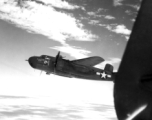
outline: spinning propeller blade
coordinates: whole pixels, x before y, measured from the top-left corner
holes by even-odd
[[[56,56],[54,65],[55,67],[56,68],[58,60],[58,59],[60,56],[60,50]]]

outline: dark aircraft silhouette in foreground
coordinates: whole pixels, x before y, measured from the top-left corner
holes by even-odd
[[[45,73],[48,74],[54,74],[67,77],[73,77],[77,78],[86,79],[100,80],[111,81],[114,79],[113,66],[109,64],[106,64],[104,70],[98,68],[92,67],[104,61],[104,59],[100,57],[97,56],[85,58],[83,59],[74,60],[70,61],[63,58],[60,54],[60,52],[59,51],[56,57],[55,57],[44,55],[37,57],[39,56],[36,56],[30,57],[28,61],[31,67],[32,67],[39,70],[47,72]]]
[[[119,120],[152,120],[152,1],[150,0],[143,0],[135,23],[133,27],[132,33],[128,42],[124,55],[117,74],[116,74],[114,86],[114,100],[116,112],[117,116]]]

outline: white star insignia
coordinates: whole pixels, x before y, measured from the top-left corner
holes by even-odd
[[[101,74],[101,78],[107,79],[106,78],[107,74],[104,72],[102,73]]]

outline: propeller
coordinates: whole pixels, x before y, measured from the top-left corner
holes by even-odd
[[[55,67],[56,68],[58,60],[60,56],[60,50],[56,56],[54,65]]]

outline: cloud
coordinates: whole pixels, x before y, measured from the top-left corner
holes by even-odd
[[[48,5],[52,5],[51,6],[63,9],[67,9],[71,10],[78,9],[80,8],[84,10],[84,7],[75,5],[73,4],[68,3],[67,1],[59,0],[40,0],[42,1],[46,4]]]
[[[1,1],[0,4],[0,9],[1,13],[0,14],[0,18],[4,20],[13,22],[13,23],[19,27],[35,33],[44,35],[53,40],[59,41],[60,43],[64,44],[66,39],[70,39],[82,41],[93,41],[98,37],[95,35],[91,34],[91,32],[83,28],[83,24],[78,20],[71,15],[70,14],[56,11],[53,7],[49,6],[42,5],[32,1],[27,1],[25,2],[28,7],[24,8],[17,7],[15,2],[13,1],[5,3]],[[68,4],[63,3],[59,5],[62,6],[63,9],[67,5],[68,7]],[[53,3],[51,4],[55,6],[55,3]],[[69,4],[71,7],[72,5]]]
[[[132,22],[135,22],[135,19],[131,19]]]
[[[116,18],[110,15],[107,15],[103,17],[106,19],[110,19],[108,20],[113,19],[114,19]]]
[[[125,25],[118,25],[112,30],[111,28],[112,31],[119,34],[130,35],[131,31],[132,30],[127,29]]]
[[[51,47],[49,48],[54,49],[60,51],[61,51],[68,54],[73,57],[77,59],[84,58],[88,57],[88,54],[92,52],[83,49],[79,47],[71,46],[70,46],[67,44],[63,46],[59,46]]]
[[[121,24],[122,25],[113,24],[107,25],[109,24],[100,24],[98,25],[104,27],[112,32],[114,32],[118,34],[126,35],[130,35],[131,34],[131,30],[127,29],[125,25]]]
[[[41,96],[31,99],[14,100],[12,99],[5,100],[1,100],[3,104],[0,105],[1,117],[2,120],[29,120],[62,120],[80,119],[87,120],[91,120],[95,118],[95,120],[101,120],[99,119],[109,120],[116,119],[116,114],[115,114],[113,105],[114,104],[110,105],[103,104],[103,99],[104,101],[108,101],[112,103],[112,99],[111,102],[109,99],[111,99],[112,93],[111,95],[112,92],[105,88],[104,87],[102,82],[102,85],[98,83],[98,85],[91,83],[89,87],[94,84],[96,88],[94,88],[96,93],[100,90],[108,92],[109,93],[105,95],[106,94],[99,93],[103,96],[99,97],[95,97],[98,96],[93,94],[95,93],[88,89],[88,84],[84,84],[87,88],[87,89],[83,87],[82,91],[81,91],[76,88],[79,92],[79,94],[75,94],[76,97],[77,95],[79,99],[75,102],[71,103],[67,103],[63,100],[61,99],[56,101],[52,101],[52,97],[50,95],[46,97]],[[92,103],[89,103],[87,99],[87,98],[91,99],[90,94],[91,94],[93,101]],[[101,104],[97,104],[95,99],[99,99]],[[71,92],[72,95],[73,88],[71,88],[70,91],[68,90],[68,93]],[[81,89],[81,85],[75,85]],[[87,90],[91,91],[88,95]],[[101,89],[98,88],[102,86],[103,88]],[[62,92],[61,92],[60,94],[66,94]],[[84,96],[79,96],[82,95]],[[103,97],[104,94],[104,98]]]
[[[104,12],[105,12],[109,9],[102,8],[98,8],[97,13]]]
[[[94,12],[90,11],[92,12],[88,12],[86,13],[90,16],[93,16],[94,18],[101,17],[103,15],[98,15],[98,11]]]
[[[101,21],[97,20],[91,20],[87,23],[89,24],[92,25],[96,25]]]
[[[113,5],[115,6],[119,6],[124,5],[122,4],[123,0],[113,0]]]
[[[121,59],[119,58],[110,58],[110,59],[109,63],[114,64],[121,62]]]
[[[132,10],[126,10],[125,13],[129,15],[132,15],[137,13],[130,11]]]
[[[100,10],[100,8],[98,11],[94,12],[87,12],[88,15],[94,17],[95,18],[104,17],[104,18],[109,20],[114,19],[116,18],[110,15],[101,15],[97,14],[103,9]],[[106,10],[105,9],[105,11],[106,11]]]
[[[67,2],[68,1],[58,0],[50,0],[52,1],[48,0],[38,0],[40,1],[35,0],[31,0],[31,1],[36,3],[39,4],[47,6],[51,6],[56,8],[65,9],[72,10],[82,8],[80,9],[84,10],[86,9],[82,6],[78,6]],[[27,1],[19,0],[18,0],[17,2],[17,6],[18,5],[21,7],[25,6],[23,4],[27,3],[25,2]]]
[[[88,15],[92,16],[96,15],[96,12],[87,12]]]

